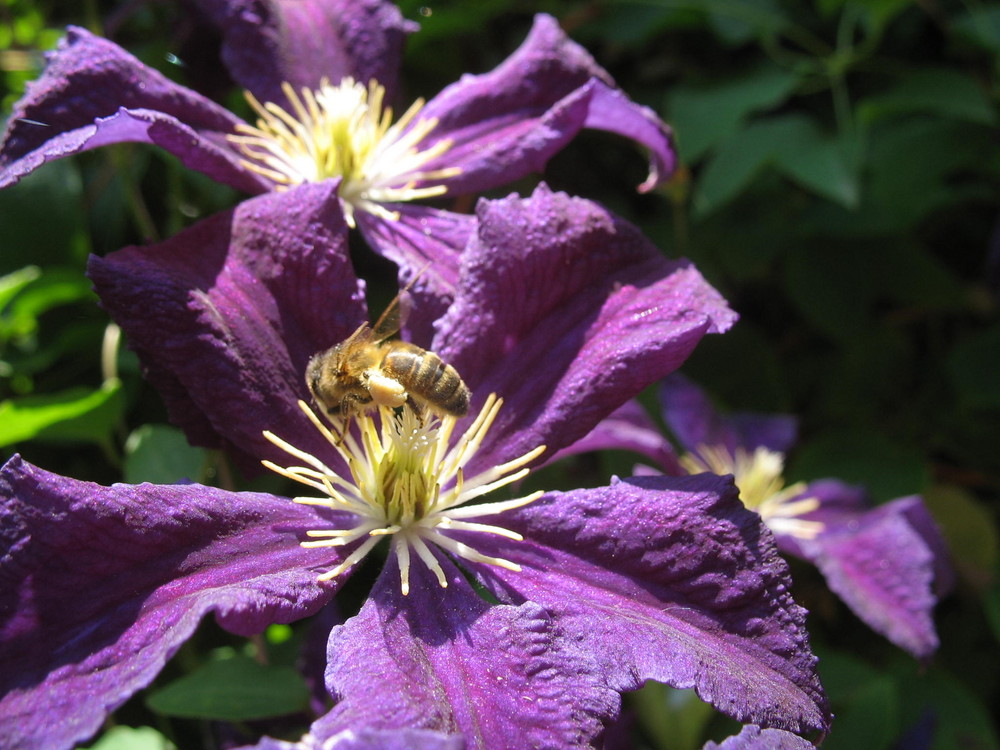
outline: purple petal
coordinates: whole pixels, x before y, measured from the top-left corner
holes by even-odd
[[[241,450],[246,468],[259,467],[261,457],[286,465],[288,457],[263,438],[262,431],[269,428],[302,449],[320,453],[329,449],[296,406],[297,399],[310,400],[303,377],[309,356],[346,338],[365,317],[362,284],[355,279],[347,252],[347,229],[341,214],[335,180],[246,200],[234,210],[211,217],[158,245],[126,248],[102,258],[92,257],[88,272],[104,307],[122,327],[153,384],[164,397],[172,420],[197,444]]]
[[[640,190],[648,191],[670,176],[676,162],[670,129],[648,108],[634,103],[616,88],[612,79],[583,48],[568,39],[552,16],[537,15],[531,32],[521,47],[494,71],[479,76],[466,75],[433,98],[425,107],[422,118],[439,120],[428,142],[447,139],[453,141],[451,148],[426,168],[461,167],[462,173],[445,181],[451,194],[479,192],[511,182],[533,172],[537,172],[584,127],[617,133],[645,145],[650,151],[650,173]]]
[[[390,561],[360,613],[331,634],[326,682],[338,703],[311,731],[319,738],[334,736],[345,730],[417,728],[464,735],[467,747],[492,750],[551,747],[586,748],[618,710],[619,696],[601,685],[593,663],[546,612],[534,604],[491,606],[471,588],[460,572],[446,559],[436,553],[446,573],[449,586],[444,590],[422,563],[410,568],[411,590],[405,598],[399,591],[399,569]]]
[[[797,440],[797,421],[792,417],[781,415],[736,414],[729,416],[722,415],[715,407],[706,393],[691,381],[676,373],[663,381],[660,387],[660,397],[663,419],[684,449],[691,451],[702,445],[711,446],[724,446],[731,452],[740,447],[751,451],[760,446],[779,452],[787,452]]]
[[[521,510],[505,513],[496,522],[525,536],[522,542],[499,541],[493,547],[476,539],[478,550],[522,565],[521,572],[477,566],[481,580],[505,602],[535,601],[554,615],[564,631],[601,660],[609,683],[617,690],[634,690],[649,678],[680,688],[694,688],[702,699],[740,721],[796,731],[824,730],[830,719],[804,629],[804,611],[790,598],[788,570],[756,514],[744,509],[729,478],[707,476],[635,478],[598,489],[552,493]]]
[[[233,493],[198,485],[106,487],[53,475],[13,457],[0,471],[0,649],[0,732],[5,748],[66,748],[96,732],[106,716],[137,690],[149,683],[207,612],[214,611],[222,626],[245,636],[275,622],[289,622],[317,611],[333,594],[337,583],[317,583],[317,568],[337,563],[344,552],[305,550],[298,544],[308,527],[336,525],[336,519],[286,499],[255,493]]]
[[[624,404],[603,420],[586,436],[547,459],[549,463],[567,456],[593,451],[610,450],[628,450],[647,457],[669,474],[680,475],[686,473],[679,464],[677,456],[672,446],[638,401],[633,399]]]
[[[730,737],[718,744],[710,741],[704,745],[703,750],[814,750],[814,744],[794,734],[779,729],[762,729],[755,725],[748,725],[743,727],[739,734]]]
[[[364,238],[373,250],[397,264],[400,269],[400,289],[419,274],[417,282],[409,289],[413,300],[412,311],[406,323],[406,330],[411,340],[424,346],[429,346],[434,333],[434,322],[442,316],[453,299],[458,284],[460,255],[476,228],[476,217],[412,204],[393,204],[384,207],[399,214],[398,220],[389,221],[365,211],[357,211],[355,216]]]
[[[939,646],[932,615],[935,604],[934,581],[937,568],[948,563],[939,550],[943,543],[926,508],[918,496],[896,500],[863,513],[849,513],[820,509],[808,515],[807,519],[823,521],[826,525],[824,531],[813,540],[796,540],[792,549],[818,566],[830,587],[867,625],[919,659],[929,658]]]
[[[328,737],[318,737],[316,733],[310,732],[301,741],[293,743],[267,738],[252,747],[256,750],[465,750],[466,744],[462,736],[429,730],[413,729],[383,730],[375,729],[364,729],[356,730],[348,728],[334,736]]]
[[[45,162],[112,143],[133,141],[157,144],[181,159],[185,165],[241,190],[257,194],[268,189],[269,184],[240,165],[239,156],[223,140],[241,120],[211,101],[190,90],[173,83],[114,44],[77,27],[70,27],[39,80],[29,85],[24,97],[17,103],[0,149],[0,187],[9,186]]]
[[[281,84],[288,81],[296,90],[306,87],[316,90],[324,77],[336,84],[347,76],[366,84],[373,79],[386,87],[390,101],[395,90],[406,35],[417,30],[417,24],[404,20],[397,6],[383,0],[197,0],[197,4],[223,33],[222,59],[236,82],[253,93],[260,101],[285,102]]]
[[[528,200],[514,196],[498,201],[481,201],[478,209],[479,231],[463,255],[461,280],[455,302],[440,323],[434,349],[462,374],[480,404],[491,391],[507,400],[480,454],[482,461],[497,464],[545,443],[552,453],[588,434],[598,422],[640,391],[679,367],[705,333],[727,330],[735,317],[724,301],[688,261],[666,261],[638,229],[591,202],[553,193],[543,185]]]

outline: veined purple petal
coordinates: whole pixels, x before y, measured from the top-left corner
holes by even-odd
[[[410,567],[411,592],[405,598],[399,591],[399,569],[390,561],[360,613],[331,633],[327,683],[338,703],[330,713],[313,726],[312,734],[328,738],[346,730],[416,728],[463,735],[469,750],[520,750],[524,748],[586,748],[618,710],[619,696],[602,684],[595,664],[542,608],[530,602],[515,606],[492,606],[475,593],[458,570],[437,552],[446,573],[449,586],[444,590],[423,564]]]
[[[478,550],[522,565],[521,572],[475,565],[480,579],[505,602],[534,601],[553,614],[567,638],[575,639],[600,660],[612,688],[634,690],[649,678],[680,688],[694,688],[702,699],[741,721],[799,732],[826,729],[829,717],[804,625],[805,612],[790,598],[788,569],[756,514],[744,509],[730,480],[706,474],[692,477],[633,478],[604,488],[550,494],[524,508],[503,514],[502,525],[524,535],[525,541],[476,542]]]
[[[873,519],[881,514],[901,515],[912,528],[922,539],[934,558],[933,589],[936,596],[942,596],[951,591],[955,583],[955,572],[951,563],[948,547],[935,520],[919,496],[905,498],[873,508],[869,496],[863,487],[832,479],[822,479],[810,483],[801,496],[814,498],[819,501],[819,508],[802,516],[806,520],[822,522],[828,530],[839,533],[857,530],[860,525],[859,518],[874,513]],[[798,540],[781,534],[775,537],[783,550],[804,557],[804,553],[798,546]]]
[[[552,192],[542,184],[529,200],[514,196],[495,201],[481,201],[478,209],[479,231],[463,254],[461,278],[455,302],[440,322],[434,349],[462,374],[478,402],[494,391],[507,401],[480,453],[483,462],[500,463],[545,443],[552,453],[586,435],[598,422],[650,384],[679,367],[705,333],[727,330],[735,318],[723,299],[688,261],[669,261],[635,228],[595,203]]]
[[[640,190],[650,190],[671,174],[676,162],[671,131],[649,108],[636,104],[616,88],[613,80],[582,47],[569,39],[550,15],[538,14],[528,37],[518,50],[492,72],[477,76],[467,75],[435,96],[422,111],[422,118],[438,120],[428,143],[449,138],[453,143],[450,149],[426,168],[460,167],[461,173],[444,181],[452,194],[477,192],[501,185],[539,170],[583,128],[606,130],[628,137],[646,146],[650,152],[650,173]]]
[[[937,600],[934,591],[936,573],[939,567],[948,568],[941,537],[920,497],[908,497],[899,499],[864,512],[847,513],[821,508],[805,517],[825,523],[825,529],[814,540],[798,539],[791,543],[779,536],[779,543],[813,562],[824,575],[830,587],[867,625],[919,659],[929,658],[937,648],[938,642],[932,615]]]
[[[634,399],[628,401],[603,420],[586,436],[554,455],[547,457],[549,463],[570,455],[603,450],[628,450],[649,458],[658,467],[673,475],[681,475],[685,473],[671,444],[663,435],[659,427],[654,423],[640,403]]]
[[[366,318],[362,283],[354,277],[347,251],[347,229],[341,214],[336,181],[327,181],[283,193],[271,193],[243,202],[233,210],[209,218],[157,245],[127,248],[90,261],[88,272],[104,307],[122,327],[154,386],[161,391],[171,416],[193,442],[211,447],[233,447],[243,454],[246,467],[259,467],[260,458],[270,458],[284,466],[288,458],[261,435],[264,429],[272,430],[302,449],[322,453],[329,448],[297,407],[297,399],[311,400],[303,376],[310,356],[346,338]]]
[[[374,78],[387,89],[390,101],[396,85],[406,35],[417,30],[417,24],[404,19],[396,6],[384,0],[197,0],[198,5],[219,29],[223,37],[222,58],[231,75],[242,87],[251,91],[260,101],[286,102],[280,84],[288,81],[297,91],[303,87],[317,89],[324,76],[336,85],[343,78],[349,76],[365,84]]]
[[[269,494],[228,492],[198,485],[117,485],[106,487],[53,475],[14,457],[0,471],[0,664],[0,736],[5,747],[46,750],[69,747],[93,734],[110,712],[151,681],[206,613],[214,611],[222,626],[245,636],[275,622],[289,622],[317,611],[342,582],[317,583],[317,568],[338,563],[345,551],[307,550],[298,545],[306,529],[321,524],[335,528],[338,518]]]
[[[777,729],[762,729],[755,725],[746,725],[739,733],[724,740],[720,743],[709,742],[704,745],[703,750],[814,750],[814,744],[792,733]]]
[[[749,451],[761,446],[773,451],[787,452],[797,440],[797,422],[793,417],[782,415],[763,415],[744,413],[725,416],[717,410],[706,393],[691,381],[677,373],[662,381],[660,388],[660,401],[664,420],[683,448],[692,452],[700,445],[715,446],[724,446],[732,453],[737,448],[743,448]]]
[[[47,161],[112,143],[133,141],[157,144],[177,156],[188,166],[241,190],[257,194],[268,189],[267,182],[242,166],[238,155],[225,143],[224,135],[233,131],[239,119],[220,106],[193,91],[176,84],[145,65],[113,43],[93,35],[81,28],[71,27],[55,52],[50,54],[47,67],[39,80],[30,84],[12,114],[0,150],[0,187],[9,186]]]
[[[458,282],[460,255],[476,228],[476,217],[414,204],[392,204],[384,207],[398,215],[398,219],[389,220],[365,211],[358,211],[355,215],[359,228],[368,244],[379,254],[397,264],[400,269],[400,288],[404,287],[417,275],[417,282],[408,290],[414,302],[405,326],[409,339],[423,346],[429,346],[434,334],[434,323],[442,316],[453,299]]]

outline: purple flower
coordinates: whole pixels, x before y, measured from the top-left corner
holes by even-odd
[[[623,429],[621,410],[577,445],[629,448],[657,461],[668,474],[709,472],[733,475],[745,506],[759,513],[774,535],[780,549],[814,563],[824,575],[830,588],[869,626],[921,660],[929,658],[939,645],[931,614],[939,596],[951,586],[952,573],[943,539],[920,496],[905,497],[873,508],[863,489],[830,479],[784,486],[784,455],[795,443],[797,426],[793,417],[744,413],[722,416],[702,390],[678,374],[663,381],[660,391],[663,419],[687,454],[679,458],[649,419],[631,407],[627,429]]]
[[[710,742],[706,743],[703,750],[810,750],[815,746],[801,737],[779,729],[763,729],[755,725],[746,725],[738,735],[731,736],[720,743]]]
[[[360,613],[332,630],[325,681],[337,704],[312,729],[334,747],[459,747],[480,748],[587,747],[618,712],[619,694],[651,678],[687,688],[739,720],[801,733],[825,729],[829,719],[803,626],[804,613],[789,597],[787,570],[756,516],[742,508],[731,480],[712,476],[636,478],[594,489],[478,498],[519,478],[546,452],[558,451],[583,436],[620,404],[677,367],[705,333],[727,329],[734,315],[687,261],[669,262],[632,227],[594,204],[539,188],[532,198],[480,202],[452,304],[431,341],[418,340],[461,371],[474,396],[469,417],[415,420],[409,409],[356,417],[354,435],[337,435],[307,407],[303,372],[309,355],[347,336],[365,316],[361,284],[351,274],[336,182],[306,186],[294,213],[277,193],[250,199],[223,217],[227,238],[198,225],[157,246],[125,249],[91,262],[90,273],[104,305],[124,328],[148,372],[189,434],[212,436],[306,486],[301,498],[230,492],[198,485],[102,487],[49,474],[16,458],[0,471],[2,550],[0,587],[0,734],[20,747],[65,747],[92,734],[109,712],[150,681],[204,615],[213,611],[224,628],[242,634],[317,612],[357,569],[371,540],[388,537],[389,554]]]
[[[403,282],[432,261],[417,287],[426,325],[442,313],[458,279],[458,253],[472,230],[472,218],[410,202],[421,198],[469,194],[497,187],[539,170],[584,127],[615,132],[645,145],[650,151],[650,173],[640,190],[649,190],[668,176],[676,162],[669,130],[652,111],[629,100],[583,48],[569,40],[552,17],[540,14],[523,46],[491,73],[464,76],[425,104],[418,99],[394,124],[388,104],[395,99],[397,70],[406,34],[416,29],[393,5],[377,0],[201,0],[200,4],[223,33],[223,59],[260,118],[249,124],[197,93],[172,82],[115,45],[80,28],[70,28],[42,75],[15,108],[0,150],[0,188],[12,184],[47,161],[112,143],[131,141],[156,144],[178,157],[187,166],[248,194],[281,191],[293,203],[302,185],[339,178],[341,207],[349,223],[356,223],[373,249],[401,266]]]

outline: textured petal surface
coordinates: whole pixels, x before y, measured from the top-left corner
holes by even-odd
[[[755,725],[746,725],[739,734],[728,738],[720,743],[710,742],[706,743],[703,750],[812,750],[815,746],[810,742],[794,734],[779,729],[762,729]]]
[[[829,586],[866,624],[918,658],[926,659],[938,648],[938,641],[932,615],[937,600],[934,591],[936,569],[947,560],[939,551],[943,543],[930,514],[919,497],[908,496],[863,512],[843,512],[830,507],[823,507],[805,517],[825,524],[824,531],[813,540],[787,540],[779,537],[779,543],[813,562],[825,576]],[[806,494],[818,496],[832,492],[839,483],[825,482],[812,484]],[[821,484],[816,495],[809,490]]]
[[[430,141],[450,139],[453,146],[427,168],[461,167],[462,173],[445,181],[452,194],[482,191],[542,170],[547,161],[583,128],[595,128],[627,136],[650,150],[650,174],[640,189],[648,190],[670,175],[676,161],[670,129],[648,108],[636,104],[615,88],[613,80],[582,47],[569,40],[551,16],[538,15],[527,39],[515,53],[492,72],[477,76],[467,75],[438,94],[426,106],[421,117],[438,121]]]
[[[266,191],[267,183],[240,165],[238,155],[225,143],[224,134],[232,132],[239,119],[210,100],[167,79],[114,44],[77,27],[71,27],[55,52],[51,53],[42,78],[28,86],[25,96],[16,104],[0,149],[0,188],[13,183],[47,161],[112,143],[131,141],[155,143],[180,158],[185,165],[241,190],[254,193]]]
[[[261,101],[285,102],[280,83],[288,81],[298,90],[302,87],[317,88],[325,76],[335,84],[348,75],[364,83],[374,79],[387,88],[390,100],[395,89],[406,35],[416,30],[417,25],[404,19],[396,6],[384,0],[197,0],[198,5],[219,29],[223,37],[222,58],[230,73],[240,86],[251,91]]]
[[[312,729],[320,737],[332,736],[347,729],[394,729],[409,727],[462,734],[469,749],[588,748],[606,722],[618,712],[619,696],[601,685],[594,661],[583,654],[556,621],[535,604],[491,606],[473,591],[462,575],[447,560],[442,560],[449,584],[445,590],[422,564],[411,567],[411,591],[405,598],[399,591],[399,571],[393,562],[386,566],[371,596],[357,616],[333,631],[330,642],[327,683],[339,704]]]
[[[392,730],[364,729],[358,730],[346,729],[333,736],[319,737],[312,733],[308,734],[299,742],[287,742],[265,737],[259,744],[252,746],[257,750],[465,750],[466,746],[464,739],[459,735],[449,735],[431,730],[409,729]]]
[[[637,229],[593,202],[569,197],[540,186],[529,200],[513,196],[498,201],[481,201],[477,213],[481,226],[464,254],[457,299],[439,324],[434,349],[463,375],[478,402],[494,391],[507,401],[480,454],[483,463],[498,464],[544,443],[552,453],[586,435],[599,421],[643,389],[679,367],[705,333],[726,330],[736,318],[721,297],[688,261],[668,261]]]
[[[0,471],[0,664],[0,736],[4,747],[46,750],[70,746],[96,732],[107,714],[154,677],[206,613],[214,610],[222,625],[243,635],[258,631],[271,622],[289,622],[318,610],[333,594],[338,584],[316,582],[317,569],[336,562],[343,552],[304,550],[298,543],[317,522],[336,527],[336,516],[319,517],[315,510],[272,495],[227,492],[197,485],[104,487],[47,473],[14,457]]]
[[[301,448],[322,454],[329,449],[296,406],[297,399],[310,400],[303,377],[309,356],[346,338],[365,317],[362,285],[354,276],[347,253],[347,230],[340,212],[336,182],[329,181],[283,193],[267,194],[244,202],[232,211],[218,214],[155,246],[128,248],[91,261],[88,271],[103,305],[124,330],[152,382],[165,398],[172,420],[184,429],[191,441],[211,447],[234,447],[243,453],[247,467],[258,467],[260,458],[270,458],[285,466],[288,457],[262,437],[262,430],[271,429]]]
[[[701,698],[737,720],[799,732],[826,729],[829,717],[804,626],[805,612],[790,598],[788,571],[757,515],[744,509],[730,480],[706,474],[692,477],[633,478],[604,488],[550,494],[522,509],[503,514],[497,521],[523,535],[526,541],[489,544],[462,538],[482,551],[521,564],[521,572],[477,566],[480,577],[503,601],[536,601],[554,616],[566,634],[601,659],[607,680],[618,690],[634,690],[649,678],[680,688],[694,688]]]
[[[741,413],[725,416],[717,410],[706,393],[691,381],[677,373],[664,380],[660,387],[660,397],[663,419],[683,448],[693,452],[699,445],[724,446],[731,452],[740,447],[752,452],[756,447],[761,446],[773,451],[787,452],[797,439],[797,422],[793,417],[782,415],[764,415]]]

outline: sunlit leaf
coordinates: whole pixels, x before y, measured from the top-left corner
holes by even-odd
[[[0,445],[4,446],[31,439],[48,440],[71,440],[101,443],[109,439],[115,427],[121,419],[124,402],[120,383],[116,381],[97,389],[76,387],[52,394],[34,395],[0,401]]]
[[[60,306],[84,300],[96,300],[89,281],[78,270],[63,268],[48,268],[19,287],[16,293],[11,294],[6,304],[0,304],[0,339],[7,339],[32,335],[38,327],[38,319],[43,313]]]
[[[101,736],[99,740],[90,746],[90,750],[175,750],[176,746],[159,732],[151,727],[140,727],[116,726],[111,728]]]

